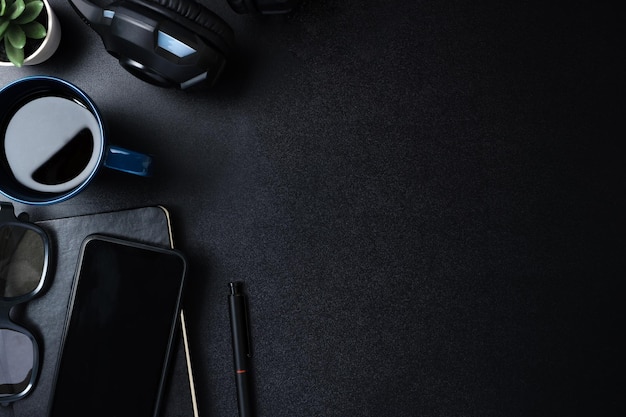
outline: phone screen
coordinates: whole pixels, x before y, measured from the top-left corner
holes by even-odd
[[[88,416],[93,417],[152,417],[157,415],[178,318],[186,265],[184,257],[178,251],[153,247],[101,236],[90,236],[84,242],[67,318],[61,355],[57,366],[56,381],[50,406],[50,417]]]

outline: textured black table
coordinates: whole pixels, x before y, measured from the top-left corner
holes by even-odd
[[[175,244],[191,258],[191,276],[186,302],[201,416],[236,416],[236,405],[226,298],[229,280],[245,281],[249,293],[257,397],[260,416],[554,416],[623,414],[622,389],[612,383],[622,351],[616,342],[624,315],[618,285],[624,276],[624,155],[616,150],[623,137],[624,49],[616,28],[624,25],[624,15],[600,4],[548,6],[543,2],[309,0],[289,18],[264,20],[239,16],[229,10],[226,1],[203,1],[234,27],[239,48],[216,87],[185,92],[155,88],[130,76],[104,50],[97,35],[82,23],[65,1],[53,0],[64,30],[60,51],[49,62],[33,68],[0,70],[1,84],[32,74],[58,75],[84,88],[106,115],[114,144],[155,154],[157,174],[149,180],[103,171],[85,192],[70,201],[43,208],[16,206],[36,220],[159,204],[172,211]]]

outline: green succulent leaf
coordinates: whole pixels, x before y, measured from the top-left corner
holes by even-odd
[[[15,19],[15,22],[19,24],[25,24],[31,22],[37,18],[41,12],[44,6],[42,1],[38,0],[36,1],[31,1],[26,3],[24,9],[22,13],[19,17]]]
[[[19,25],[11,24],[6,32],[6,38],[12,46],[18,49],[22,49],[26,43],[26,35],[23,29]]]
[[[16,67],[22,67],[24,60],[24,53],[23,49],[19,48],[15,48],[7,38],[5,38],[4,41],[5,50],[8,58]]]
[[[2,39],[10,23],[8,20],[3,20],[5,19],[0,18],[0,39]]]
[[[47,34],[45,26],[38,22],[34,21],[21,26],[27,38],[34,39],[41,39],[45,38],[46,34]]]
[[[8,6],[6,11],[5,14],[10,20],[14,20],[20,16],[23,12],[25,8],[25,4],[23,0],[15,0],[12,4]]]
[[[4,0],[0,0],[0,16],[4,16],[4,15],[6,8],[6,1]]]

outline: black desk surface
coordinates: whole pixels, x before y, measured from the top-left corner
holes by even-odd
[[[106,117],[114,144],[155,154],[157,173],[149,180],[104,170],[85,192],[70,201],[42,208],[15,205],[36,220],[159,204],[171,209],[175,243],[192,261],[186,305],[202,417],[237,415],[226,298],[228,281],[245,281],[249,294],[257,398],[260,416],[517,416],[606,415],[625,411],[619,388],[609,382],[616,374],[618,318],[624,318],[616,285],[624,275],[624,157],[617,150],[624,95],[624,47],[616,28],[624,25],[624,15],[598,4],[550,6],[525,2],[309,0],[290,18],[261,20],[231,12],[225,0],[203,1],[233,26],[239,46],[222,79],[214,88],[182,92],[152,87],[126,73],[64,0],[51,0],[64,27],[60,49],[50,61],[37,67],[0,69],[0,84],[31,74],[57,75],[78,85],[95,100]]]

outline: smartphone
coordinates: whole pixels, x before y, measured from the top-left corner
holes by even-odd
[[[81,247],[79,262],[72,289],[49,408],[48,417],[157,417],[159,413],[176,335],[187,266],[185,258],[179,251],[96,234],[87,237]]]

